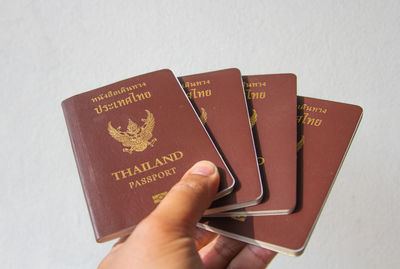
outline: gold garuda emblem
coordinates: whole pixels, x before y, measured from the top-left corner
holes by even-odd
[[[257,114],[255,108],[254,110],[253,108],[251,117],[250,119],[251,127],[254,127],[255,123],[256,125],[257,118]]]
[[[232,216],[231,218],[235,220],[243,222],[246,221],[246,216]]]
[[[200,119],[203,124],[204,125],[207,121],[207,113],[203,107],[202,106],[201,111]]]
[[[167,194],[167,192],[161,192],[163,193],[156,194],[152,196],[154,204],[157,204],[161,202]]]
[[[108,122],[108,131],[110,135],[124,146],[123,152],[127,152],[131,155],[133,151],[140,152],[144,151],[148,146],[153,147],[157,139],[152,137],[152,133],[155,125],[155,120],[152,113],[148,110],[145,110],[147,114],[147,119],[141,119],[142,122],[144,122],[142,126],[138,126],[136,123],[129,119],[126,131],[122,131],[120,125],[116,128],[112,127],[111,122]]]
[[[297,145],[297,152],[298,152],[303,148],[304,142],[304,134],[298,142]]]

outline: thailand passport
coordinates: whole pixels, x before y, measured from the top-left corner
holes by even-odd
[[[214,214],[213,217],[233,216],[264,215],[282,215],[291,213],[294,209],[296,204],[296,191],[297,187],[296,174],[296,138],[297,134],[296,119],[297,89],[296,82],[297,80],[295,74],[273,74],[271,75],[258,75],[244,76],[243,79],[245,94],[248,104],[249,112],[258,158],[262,180],[263,190],[264,195],[261,203],[257,205],[248,207],[242,209]]]
[[[247,111],[247,105],[243,90],[241,74],[239,70],[234,68],[181,77],[179,79],[193,105],[229,168],[236,180],[236,184],[233,192],[228,196],[216,200],[206,212],[206,215],[218,212],[240,208],[257,204],[261,201],[263,192],[252,135],[252,132]]]
[[[128,234],[133,230],[136,224],[150,213],[164,197],[170,189],[195,162],[206,159],[216,164],[222,176],[218,198],[226,195],[234,189],[234,180],[176,78],[170,70],[161,70],[128,79],[71,97],[61,102],[75,158],[94,231],[96,240],[102,242]]]
[[[322,209],[354,136],[362,115],[362,110],[359,106],[305,97],[299,97],[297,107],[298,114],[297,118],[298,128],[297,191],[297,203],[295,211],[291,214],[278,216],[254,216],[244,217],[239,220],[235,220],[231,218],[206,218],[199,226],[226,236],[289,255],[300,255],[304,250]]]

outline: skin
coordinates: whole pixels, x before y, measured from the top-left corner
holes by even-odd
[[[130,236],[120,239],[114,246],[97,268],[102,269],[155,268],[172,268],[176,269],[199,268],[250,268],[254,269],[265,268],[277,253],[247,244],[196,228],[196,224],[215,197],[219,183],[219,175],[215,165],[208,161],[200,161],[187,171],[180,181],[170,190],[168,194],[154,211],[137,226]]]

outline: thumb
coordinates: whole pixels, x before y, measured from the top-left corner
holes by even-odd
[[[156,209],[148,216],[147,221],[155,221],[173,229],[177,229],[184,233],[189,235],[193,232],[197,222],[199,221],[205,211],[210,205],[214,199],[219,185],[219,175],[217,167],[212,163],[208,161],[202,161],[198,162],[186,172],[180,181],[175,185],[172,188]]]

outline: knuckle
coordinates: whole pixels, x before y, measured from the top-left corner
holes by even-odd
[[[214,246],[216,253],[221,257],[226,260],[230,260],[244,247],[244,243],[238,241],[234,241],[229,239],[225,239],[224,237],[219,237]]]
[[[187,180],[185,180],[180,182],[174,187],[174,191],[177,191],[184,192],[190,195],[194,195],[196,196],[204,193],[206,189],[205,184],[203,184],[199,181]]]

